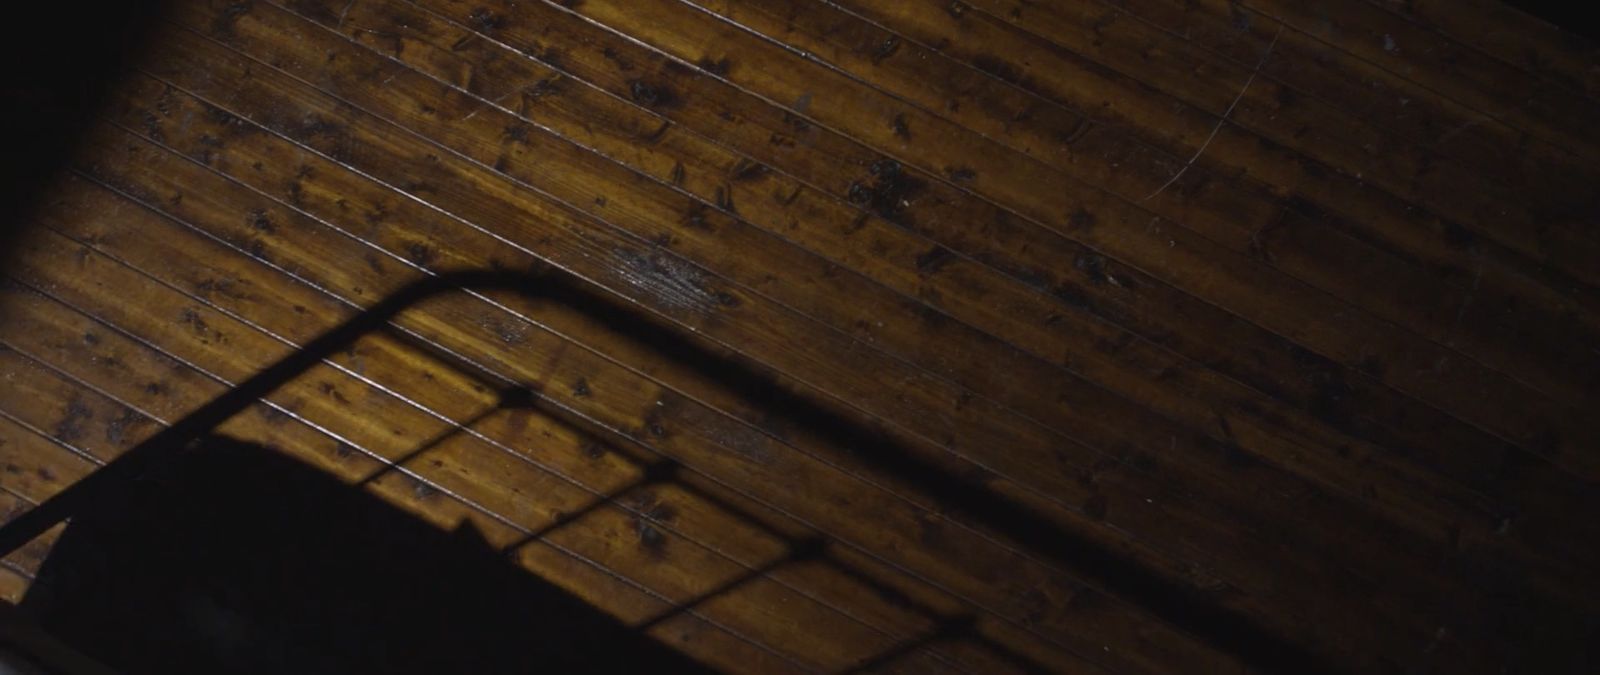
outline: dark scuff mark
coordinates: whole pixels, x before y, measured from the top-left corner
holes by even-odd
[[[869,168],[869,179],[864,182],[860,181],[852,182],[847,191],[847,198],[850,202],[892,222],[903,222],[903,210],[910,205],[910,200],[925,187],[925,183],[906,174],[899,163],[890,159],[883,159],[873,163]]]
[[[592,392],[585,378],[579,378],[574,384],[571,391],[573,396],[579,398],[587,398],[591,396]]]
[[[640,545],[652,558],[659,559],[664,558],[666,554],[666,536],[647,520],[636,517],[632,521]]]
[[[919,274],[928,275],[935,274],[955,258],[955,254],[949,249],[943,245],[935,244],[932,248],[917,257],[915,262]]]
[[[268,217],[266,211],[260,208],[250,210],[247,217],[247,222],[249,226],[258,231],[268,234],[272,234],[276,232],[276,227]]]
[[[803,133],[811,129],[811,123],[803,117],[785,111],[783,115],[783,122],[788,126],[796,133]],[[810,95],[808,94],[800,98],[808,104],[810,100]]]
[[[713,75],[720,77],[726,75],[730,71],[732,63],[726,57],[714,60],[709,57],[703,57],[696,62],[696,66]]]
[[[662,138],[673,125],[672,121],[668,120],[663,120],[661,124],[654,130],[650,133],[640,138],[641,141],[648,144],[655,144]]]
[[[802,192],[802,186],[797,184],[793,188],[787,195],[775,196],[780,204],[786,207],[793,204]]]
[[[1075,125],[1070,129],[1065,131],[1055,130],[1054,136],[1062,145],[1070,147],[1086,135],[1094,128],[1094,123],[1087,117],[1080,117]]]
[[[1049,290],[1050,294],[1065,305],[1080,309],[1088,310],[1092,308],[1092,302],[1086,293],[1076,285],[1063,284]]]
[[[474,9],[469,13],[468,20],[469,25],[475,30],[487,34],[492,34],[504,26],[504,19],[484,8],[480,7]]]
[[[727,292],[719,291],[713,294],[717,304],[725,308],[735,308],[740,306],[744,303],[737,296]]]
[[[430,247],[421,242],[411,242],[406,245],[406,255],[409,260],[418,266],[426,268],[436,259],[436,254]]]
[[[615,64],[620,72],[628,72],[634,70],[635,66],[632,62],[621,55],[609,46],[602,49],[602,56]]]
[[[965,184],[971,183],[975,178],[977,174],[974,170],[968,167],[952,167],[947,170],[947,175],[953,182]]]
[[[56,439],[64,443],[72,444],[85,435],[85,424],[93,420],[93,411],[85,405],[75,396],[68,402],[64,417],[54,428],[52,433]]]
[[[437,496],[439,492],[436,488],[420,479],[416,478],[411,478],[413,494],[420,500],[428,500]]]
[[[196,284],[196,291],[207,298],[221,297],[241,301],[251,299],[248,294],[237,289],[238,284],[234,279],[220,278],[208,278]]]
[[[229,3],[212,22],[211,29],[214,36],[229,38],[234,35],[234,25],[239,18],[252,10],[253,3],[246,1]]]
[[[313,116],[299,128],[297,135],[303,137],[303,141],[341,163],[349,163],[354,155],[350,140],[342,125]]]
[[[747,158],[741,158],[729,172],[730,180],[737,182],[749,181],[763,176],[768,170],[766,166],[758,162],[753,161]]]
[[[643,491],[631,500],[633,508],[643,517],[655,522],[672,522],[679,513],[671,505],[661,502],[657,494],[653,491]]]
[[[666,88],[658,85],[654,85],[641,79],[636,79],[629,82],[629,91],[631,99],[636,103],[647,108],[661,108],[670,107],[675,104],[675,99],[671,92]]]
[[[266,243],[258,239],[252,239],[245,246],[247,253],[251,256],[261,261],[270,263],[271,259],[267,254],[267,248]]]
[[[464,50],[478,40],[480,36],[474,35],[464,35],[455,42],[451,44],[450,49],[453,52],[459,52]]]
[[[680,223],[694,229],[706,231],[714,231],[715,229],[712,224],[708,222],[706,218],[709,208],[703,202],[692,202],[685,211]]]
[[[1095,224],[1096,220],[1094,215],[1085,209],[1079,208],[1071,213],[1068,218],[1068,224],[1071,229],[1075,230],[1081,230],[1089,228]]]
[[[1456,248],[1464,250],[1472,247],[1476,240],[1475,234],[1455,221],[1446,221],[1444,225],[1443,233],[1447,243]]]
[[[144,114],[142,122],[146,136],[155,141],[164,143],[166,138],[163,132],[160,119],[153,114]]]
[[[900,39],[896,36],[889,36],[878,45],[873,51],[870,58],[873,63],[877,64],[896,53],[900,46]]]
[[[1251,18],[1250,13],[1242,8],[1236,0],[1230,0],[1228,4],[1231,26],[1236,30],[1240,32],[1248,31],[1251,25]]]
[[[1107,283],[1108,279],[1105,269],[1105,259],[1101,256],[1094,254],[1080,254],[1075,261],[1075,267],[1082,272],[1092,283],[1099,284]]]
[[[347,406],[351,403],[343,394],[339,392],[336,386],[331,383],[323,382],[318,385],[319,391],[324,395],[329,397],[342,404]]]
[[[127,431],[129,427],[140,421],[141,417],[136,411],[126,410],[121,414],[111,419],[107,424],[104,435],[106,441],[115,447],[123,447],[127,440]]]
[[[985,55],[977,55],[972,58],[972,65],[984,73],[1008,83],[1020,85],[1023,79],[1021,72],[1009,63],[996,57]]]
[[[180,322],[189,327],[201,340],[205,344],[210,344],[214,341],[220,343],[225,341],[221,333],[209,326],[199,312],[192,308],[186,308],[180,312]]]
[[[904,114],[896,114],[892,120],[890,126],[895,136],[905,141],[911,141],[911,135],[908,123]]]
[[[643,417],[640,432],[654,439],[659,439],[666,438],[669,433],[662,420],[662,411],[661,406],[657,405],[652,407]]]
[[[277,407],[268,405],[264,405],[257,408],[261,416],[266,423],[272,426],[280,426],[290,419],[290,415]],[[165,391],[165,386],[157,383],[151,385]],[[147,387],[147,392],[150,388],[151,387]]]
[[[1231,469],[1246,471],[1260,468],[1266,465],[1254,455],[1244,450],[1234,443],[1230,442],[1222,445],[1224,464]],[[1225,419],[1218,417],[1225,426],[1227,424]]]
[[[564,88],[563,81],[564,75],[558,74],[553,76],[541,79],[523,92],[524,99],[536,101],[543,98],[560,93]]]

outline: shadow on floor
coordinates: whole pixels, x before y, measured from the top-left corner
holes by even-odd
[[[78,514],[60,539],[21,606],[41,627],[82,653],[125,673],[196,673],[705,672],[703,667],[506,560],[469,529],[444,532],[377,498],[270,449],[214,436],[204,439],[204,452],[189,452],[144,477],[122,498],[96,504]]]
[[[52,184],[79,141],[82,131],[102,105],[111,88],[136,60],[167,10],[166,0],[84,0],[77,2],[7,3],[7,24],[13,28],[0,43],[0,133],[6,134],[6,150],[0,153],[0,269],[4,268],[14,239],[20,236],[39,194]]]

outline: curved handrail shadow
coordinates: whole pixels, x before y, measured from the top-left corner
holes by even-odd
[[[663,355],[685,364],[788,421],[815,434],[873,468],[901,477],[935,499],[947,512],[991,530],[1069,572],[1262,670],[1304,673],[1328,671],[1331,667],[1302,647],[1246,616],[1222,606],[1072,532],[1065,531],[1045,516],[940,467],[890,436],[839,414],[810,399],[777,386],[757,368],[700,346],[679,332],[646,319],[603,294],[577,284],[564,274],[487,271],[447,272],[412,283],[292,353],[0,528],[0,556],[15,550],[68,517],[91,499],[113,499],[118,489],[309,368],[353,344],[361,335],[382,327],[407,307],[432,296],[457,289],[502,290],[565,303],[617,331],[640,337]],[[535,388],[506,393],[513,398],[542,397]],[[608,429],[606,433],[635,445],[641,441]]]

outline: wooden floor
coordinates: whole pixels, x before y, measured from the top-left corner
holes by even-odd
[[[406,283],[449,269],[557,270],[581,277],[639,318],[689,337],[701,359],[670,358],[656,341],[552,301],[476,290],[425,302],[218,429],[281,450],[374,491],[446,528],[468,520],[527,569],[703,663],[732,672],[1236,672],[1312,666],[1350,672],[1590,672],[1600,630],[1600,190],[1600,54],[1593,45],[1489,0],[561,0],[216,0],[175,2],[34,209],[8,257],[0,300],[0,510],[23,511]],[[54,533],[4,561],[0,585],[14,601],[47,555]],[[501,410],[495,387],[532,387],[541,408]]]

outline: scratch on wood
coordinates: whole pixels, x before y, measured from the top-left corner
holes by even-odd
[[[1241,89],[1225,111],[1208,137],[1192,157],[1170,179],[1141,201],[1147,201],[1157,196],[1174,183],[1198,160],[1218,134],[1230,115],[1256,78],[1265,62],[1271,53],[1283,31],[1283,25],[1281,24],[1270,43]]]
[[[342,26],[347,17],[348,13],[355,3],[355,0],[348,0],[341,11],[338,19],[336,23],[336,28],[342,28]]]

